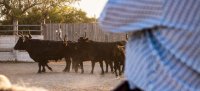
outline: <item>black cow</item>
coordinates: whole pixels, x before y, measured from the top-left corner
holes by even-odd
[[[79,56],[75,58],[79,58],[73,61],[77,61],[76,64],[80,64],[81,66],[82,72],[84,71],[83,68],[83,60],[91,60],[92,64],[92,68],[91,72],[92,74],[94,69],[95,63],[95,62],[99,62],[100,64],[100,66],[102,70],[102,74],[104,74],[103,65],[103,60],[105,60],[107,64],[112,64],[114,59],[114,52],[116,45],[125,45],[126,42],[125,41],[115,42],[97,42],[89,40],[87,39],[89,38],[80,37],[78,41],[78,46],[77,50],[79,54]]]
[[[116,42],[109,42],[114,48],[111,50],[114,51],[116,54],[119,54],[115,52],[122,52],[117,50],[119,50],[118,48],[119,48],[119,46],[125,46],[126,43],[126,41],[116,41]],[[111,72],[115,72],[113,71],[113,62],[115,61],[111,59],[110,60],[104,60],[106,64],[106,72],[108,72],[108,65],[110,65]],[[116,55],[114,55],[115,57]],[[121,49],[120,49],[121,50]],[[115,50],[115,51],[114,50]],[[118,56],[119,57],[119,56]],[[118,66],[117,66],[118,67]]]
[[[125,56],[125,46],[117,45],[113,48],[115,48],[114,51],[114,65],[115,75],[117,76],[122,74],[124,70]],[[122,65],[122,69],[121,67]]]
[[[89,39],[85,39],[83,37],[80,37],[78,41],[79,41],[79,42],[76,43],[76,47],[74,48],[70,48],[73,49],[72,55],[73,54],[72,56],[73,60],[73,68],[75,68],[76,73],[78,70],[78,68],[79,64],[82,70],[81,74],[82,73],[84,73],[83,64],[84,61],[99,62],[99,60],[96,60],[93,55],[94,51],[90,48],[86,46],[82,46],[82,42],[80,42],[80,38],[81,39],[84,39],[85,42],[86,41]],[[103,64],[101,60],[100,63],[101,64]],[[93,73],[93,71],[90,72]]]
[[[51,71],[52,69],[47,65],[48,61],[49,60],[58,60],[63,58],[66,57],[66,49],[67,43],[64,41],[56,41],[44,40],[34,39],[30,39],[32,38],[29,34],[29,37],[25,36],[20,35],[22,36],[20,37],[19,38],[19,39],[14,47],[15,50],[26,50],[29,54],[29,55],[35,62],[39,62],[38,63],[39,68],[38,73],[45,72],[45,66],[47,66]],[[64,70],[65,71],[66,71],[68,67],[67,68],[67,64]],[[43,67],[42,72],[41,70],[41,66]],[[68,63],[68,60],[66,60],[66,63]]]

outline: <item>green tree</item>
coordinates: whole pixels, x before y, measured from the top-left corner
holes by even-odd
[[[46,23],[51,23],[49,22],[54,23],[90,23],[96,21],[96,19],[94,18],[90,18],[86,16],[86,12],[83,11],[79,9],[74,8],[74,7],[67,6],[57,7],[59,6],[55,7],[49,10],[48,11],[46,19]],[[41,8],[33,7],[35,8],[32,8],[29,12],[28,10],[27,15],[22,16],[24,17],[19,18],[19,24],[40,24],[43,19],[44,16],[43,16]]]
[[[27,12],[34,7],[40,8],[43,11],[41,12],[44,19],[46,18],[49,10],[50,9],[53,7],[57,6],[61,6],[68,5],[74,2],[78,1],[80,0],[0,0],[0,16],[1,14],[0,18],[2,18],[2,17],[6,19],[7,20],[12,20],[10,21],[17,20],[25,15],[27,15]]]
[[[68,11],[68,12],[63,15],[64,17],[64,23],[90,23],[95,21],[95,18],[90,18],[86,16],[88,14],[80,9],[72,8]]]

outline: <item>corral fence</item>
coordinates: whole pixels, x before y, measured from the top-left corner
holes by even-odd
[[[17,34],[20,32],[25,34],[31,33],[33,38],[35,39],[54,40],[60,40],[58,33],[60,33],[61,37],[63,38],[65,34],[67,36],[67,40],[76,41],[77,41],[79,37],[83,37],[86,33],[86,37],[90,39],[91,40],[104,42],[108,42],[124,40],[126,39],[126,34],[124,33],[119,33],[119,34],[102,31],[102,30],[98,24],[99,23],[85,23],[65,24],[54,24],[50,23],[52,24],[31,25],[20,25],[16,24],[10,25],[0,25],[0,61],[9,61],[7,60],[14,61],[12,60],[19,61],[17,60],[24,61],[33,61],[29,56],[27,52],[25,51],[18,51],[13,49],[14,46],[19,38]]]
[[[44,36],[44,40],[60,40],[59,36],[58,36],[58,32],[59,32],[61,31],[61,37],[64,37],[62,36],[67,35],[67,39],[73,41],[77,41],[79,37],[84,36],[86,32],[86,37],[90,39],[90,40],[108,42],[114,41],[125,40],[126,38],[126,34],[124,33],[114,33],[103,31],[98,24],[99,23],[77,23],[63,24],[59,24],[55,23],[54,25],[53,23],[51,24],[31,25],[14,25],[16,24],[10,25],[0,25],[0,36],[16,35],[17,34],[20,32],[26,34],[30,33],[29,32],[33,35],[42,35]]]
[[[18,25],[18,23],[17,22],[12,25],[0,25],[0,61],[21,61],[32,62],[33,60],[31,59],[26,51],[18,51],[13,49],[13,48],[16,43],[18,39],[19,38],[18,33],[19,32],[26,34],[30,33],[29,32],[29,31],[33,34],[35,35],[31,36],[35,39],[44,39],[43,36],[42,34],[41,36],[43,29],[42,31],[42,26],[40,25]]]
[[[43,28],[44,29],[43,33],[44,35],[44,39],[47,40],[60,40],[59,35],[58,37],[58,32],[55,31],[62,31],[61,33],[61,37],[64,37],[62,36],[67,35],[67,39],[73,41],[77,41],[80,36],[84,36],[86,32],[86,37],[90,39],[91,40],[105,42],[118,41],[127,39],[126,38],[126,34],[124,33],[119,33],[119,34],[108,32],[102,31],[102,30],[98,24],[99,23],[72,23],[74,24],[70,23],[72,24],[45,24]]]

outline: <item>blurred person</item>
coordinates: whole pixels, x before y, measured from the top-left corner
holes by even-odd
[[[16,85],[12,85],[9,79],[4,75],[1,75],[0,73],[0,91],[49,91],[43,88],[33,87],[27,87]]]
[[[125,75],[126,81],[113,90],[116,91],[126,91],[130,90],[135,91],[193,91],[200,91],[200,35],[200,0],[108,0],[108,1],[103,10],[99,19],[100,25],[102,30],[119,33],[124,32],[131,33],[126,48]]]

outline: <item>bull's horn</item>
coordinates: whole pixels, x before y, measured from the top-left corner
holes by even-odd
[[[24,35],[20,32],[18,32],[19,35]]]
[[[23,37],[23,33],[22,32],[18,32],[18,36],[19,34],[22,38]]]
[[[75,34],[76,35],[79,37],[80,37],[76,31]]]
[[[16,32],[13,34],[18,36],[19,35],[18,32]]]

